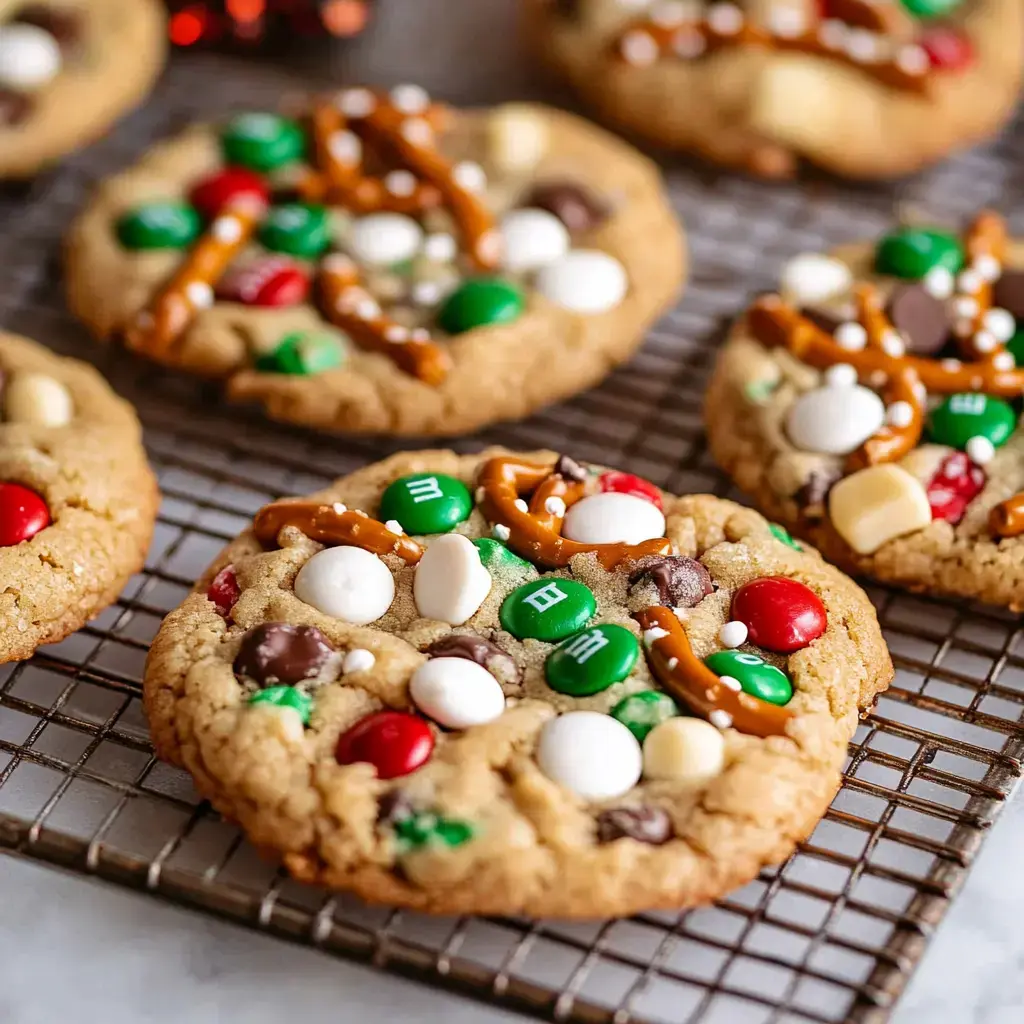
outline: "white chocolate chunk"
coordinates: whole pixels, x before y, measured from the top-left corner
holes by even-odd
[[[31,24],[14,22],[0,27],[0,86],[19,92],[29,92],[42,88],[58,75],[61,69],[62,61],[60,46],[57,40],[50,32]]]
[[[548,126],[544,118],[529,106],[516,104],[505,104],[492,113],[487,122],[489,151],[491,160],[499,169],[507,173],[526,172],[533,168],[545,155],[549,146]]]
[[[786,264],[781,274],[780,287],[783,298],[795,305],[810,305],[826,302],[848,291],[852,284],[852,273],[846,264],[834,258],[819,254],[804,253],[795,257]]]
[[[831,521],[839,535],[859,554],[872,554],[889,541],[924,528],[931,522],[931,509],[925,489],[910,473],[896,465],[883,464],[865,468],[839,481],[831,489],[828,502]]]
[[[476,662],[460,657],[438,657],[429,660],[419,667],[410,679],[409,688],[410,696],[423,713],[446,728],[463,729],[489,722],[499,717],[505,710],[505,697],[500,685],[492,674]]]
[[[400,213],[380,212],[358,218],[352,222],[346,240],[346,246],[353,257],[363,263],[373,266],[390,266],[410,259],[418,253],[423,242],[423,231],[419,224],[411,218]]]
[[[540,768],[550,779],[572,791],[585,800],[603,800],[621,796],[639,782],[642,766],[641,746],[627,727],[611,716],[591,711],[570,711],[547,722],[541,731],[536,750],[536,759]]]
[[[646,737],[643,748],[643,775],[649,779],[664,779],[696,784],[704,783],[721,773],[724,763],[725,742],[721,732],[713,725],[701,719],[688,717],[674,717],[659,723]]]
[[[345,546],[325,549],[312,556],[298,572],[294,585],[295,596],[325,614],[351,624],[364,625],[381,617],[391,605],[395,591],[394,580],[388,567],[378,556],[361,548]]]
[[[502,264],[505,268],[514,272],[527,272],[536,270],[564,256],[570,247],[569,233],[562,221],[546,210],[534,208],[523,208],[510,211],[502,220],[501,229],[503,244]]]
[[[72,420],[74,413],[73,398],[65,385],[49,375],[31,372],[20,372],[13,375],[4,392],[4,420],[23,424],[55,428],[64,426]]]
[[[585,497],[568,509],[563,524],[563,535],[569,539],[585,543],[620,543],[637,544],[647,540],[664,536],[665,518],[662,512],[651,502],[637,496],[618,492],[608,492]]]
[[[469,539],[459,534],[446,534],[432,541],[417,565],[413,586],[413,596],[420,616],[456,625],[464,623],[478,610],[490,592],[492,582],[490,574],[480,561],[478,550]]]
[[[786,421],[786,431],[793,444],[802,451],[836,454],[846,454],[856,449],[879,429],[885,421],[885,406],[877,394],[868,388],[855,384],[851,386],[834,386],[830,384],[804,393],[790,407]]]
[[[541,268],[536,277],[535,286],[542,295],[556,305],[575,313],[595,315],[609,311],[619,305],[628,291],[628,280],[624,266],[611,255],[599,250],[570,250],[565,255]]]

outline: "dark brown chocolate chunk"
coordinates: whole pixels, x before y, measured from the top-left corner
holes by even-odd
[[[416,816],[417,810],[412,800],[404,790],[396,789],[384,794],[379,800],[377,822],[393,824]]]
[[[713,583],[707,568],[697,560],[684,556],[666,556],[647,562],[630,576],[630,586],[641,586],[649,582],[653,583],[657,589],[661,605],[688,608],[696,606],[706,596],[713,592]]]
[[[424,653],[431,657],[455,657],[473,661],[485,668],[502,681],[518,683],[521,679],[521,672],[515,660],[506,652],[491,641],[477,635],[453,633],[439,639],[429,646]]]
[[[563,223],[571,235],[578,235],[594,229],[608,217],[610,210],[606,202],[582,185],[571,181],[554,181],[537,184],[522,201],[523,206],[543,209],[551,213]]]
[[[1018,327],[1024,320],[1024,269],[1005,269],[993,287],[993,306],[1008,310],[1018,321]]]
[[[251,678],[262,687],[277,685],[293,685],[316,676],[334,649],[321,631],[313,626],[296,626],[285,623],[266,623],[247,631],[234,664],[236,674]]]
[[[62,50],[72,49],[81,38],[82,26],[79,12],[66,8],[55,8],[43,3],[34,3],[26,6],[16,13],[14,21],[35,26],[48,32],[55,38]]]
[[[630,838],[639,842],[655,845],[663,844],[672,838],[672,824],[668,814],[660,808],[644,805],[637,807],[623,807],[606,810],[599,814],[597,820],[597,833],[599,842],[606,843],[622,838]]]
[[[0,87],[0,125],[9,126],[15,126],[24,122],[32,108],[32,102],[28,95]]]
[[[815,470],[811,471],[809,476],[796,493],[795,498],[802,514],[810,518],[821,518],[824,513],[824,505],[831,487],[839,480],[842,474],[835,470]]]
[[[890,297],[887,308],[887,314],[894,328],[902,334],[906,340],[908,351],[923,355],[933,355],[942,349],[950,333],[950,322],[945,303],[931,295],[924,287],[917,283],[897,284]]]
[[[586,469],[578,462],[570,457],[565,455],[560,455],[554,467],[553,472],[572,482],[582,482],[586,480],[588,476]]]

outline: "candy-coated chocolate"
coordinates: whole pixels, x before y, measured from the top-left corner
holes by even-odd
[[[657,589],[658,603],[665,606],[687,608],[694,607],[715,589],[710,574],[704,565],[695,559],[685,556],[665,556],[648,561],[630,576],[630,590],[652,584]]]
[[[790,653],[805,647],[824,633],[827,626],[827,613],[819,597],[807,585],[795,580],[778,576],[755,579],[743,585],[733,595],[731,606],[731,618],[747,626],[750,643],[780,653]]]
[[[452,476],[438,473],[419,473],[400,478],[388,486],[381,497],[378,516],[383,521],[397,521],[408,535],[425,535],[447,533],[469,517],[473,506],[472,496],[464,483]]]
[[[473,540],[473,544],[477,547],[481,561],[486,568],[493,573],[516,573],[520,574],[530,572],[533,568],[531,564],[514,553],[507,546],[492,538],[479,538]]]
[[[116,232],[121,245],[130,250],[177,249],[187,248],[198,238],[202,228],[201,218],[197,210],[189,204],[177,201],[157,201],[139,205],[122,215],[117,221]]]
[[[207,591],[207,597],[215,606],[219,614],[226,618],[240,596],[241,591],[233,565],[228,565],[219,571],[212,581]]]
[[[265,203],[270,201],[270,189],[263,176],[245,167],[227,167],[206,177],[192,187],[189,197],[192,204],[205,217],[210,220],[217,216],[230,202],[243,197]]]
[[[0,547],[13,546],[29,540],[51,524],[50,514],[46,503],[40,495],[28,488],[16,483],[8,482],[0,482]]]
[[[882,239],[875,252],[875,268],[878,273],[909,279],[921,279],[934,267],[942,267],[955,275],[964,264],[964,253],[959,239],[952,233],[908,226],[904,227]]]
[[[550,181],[537,184],[525,197],[524,206],[537,208],[548,211],[560,220],[572,235],[579,235],[594,229],[606,220],[609,214],[608,204],[583,184],[571,181]]]
[[[776,539],[793,549],[799,551],[804,550],[801,546],[782,525],[775,523],[769,523],[769,530]]]
[[[669,718],[679,716],[682,712],[677,704],[668,694],[654,690],[647,690],[630,695],[617,703],[611,710],[610,714],[628,728],[641,745],[650,731],[661,722]]]
[[[1013,356],[1017,366],[1024,366],[1024,329],[1018,329],[1007,344],[1006,349]]]
[[[312,698],[292,686],[278,685],[261,690],[250,696],[249,704],[268,704],[279,707],[293,710],[299,715],[303,725],[307,725],[310,719],[313,705]]]
[[[531,638],[551,642],[562,640],[580,631],[596,612],[596,599],[592,591],[583,584],[573,580],[549,577],[533,581],[517,588],[506,597],[501,606],[499,616],[503,628],[519,639]]]
[[[344,361],[344,350],[338,337],[328,333],[296,332],[284,337],[273,350],[257,357],[254,366],[259,372],[299,375],[310,375],[338,368]]]
[[[234,663],[235,674],[254,680],[261,688],[278,685],[290,686],[317,676],[335,649],[320,630],[312,626],[299,626],[282,622],[268,622],[252,628],[244,636]]]
[[[492,278],[474,278],[466,281],[448,296],[438,313],[438,322],[442,329],[450,334],[458,334],[485,326],[511,323],[521,316],[525,307],[525,299],[521,290],[514,283]]]
[[[271,113],[254,112],[239,115],[226,125],[221,137],[223,152],[228,163],[263,172],[271,171],[295,162],[304,155],[306,144],[304,132],[296,121]]]
[[[546,722],[538,739],[536,757],[540,769],[553,781],[585,800],[602,800],[611,799],[626,793],[639,781],[642,765],[641,748],[632,733],[621,723],[610,716],[591,711],[570,711]]]
[[[609,471],[600,475],[598,482],[599,489],[603,492],[622,493],[645,499],[655,505],[660,510],[664,509],[660,490],[653,484],[648,481],[633,474],[617,471]]]
[[[469,660],[485,668],[499,680],[517,683],[521,681],[522,672],[513,658],[493,642],[473,633],[453,633],[436,640],[423,652],[431,658],[461,658]]]
[[[617,543],[638,544],[644,541],[664,536],[665,518],[660,508],[649,500],[632,494],[609,491],[582,498],[570,507],[563,521],[562,533],[566,538],[585,543]]]
[[[331,243],[329,220],[325,206],[308,203],[288,203],[271,208],[261,226],[258,235],[260,243],[270,251],[284,253],[301,258],[312,259],[322,254]]]
[[[365,625],[379,618],[386,613],[394,599],[395,589],[394,579],[388,567],[376,554],[358,547],[343,546],[324,549],[312,556],[302,567],[295,578],[294,589],[296,597],[325,614],[355,625]]]
[[[973,46],[963,32],[947,26],[939,25],[927,28],[918,41],[927,55],[931,66],[939,70],[950,71],[963,71],[973,65],[975,58]]]
[[[469,539],[459,534],[447,534],[433,539],[416,567],[413,588],[413,594],[417,610],[422,617],[457,625],[464,623],[475,614],[489,594],[492,584],[491,576],[480,560],[478,551]]]
[[[389,779],[407,775],[421,767],[430,758],[434,745],[434,736],[428,724],[416,715],[394,711],[382,711],[366,716],[339,736],[335,752],[336,761],[342,765],[364,762],[373,765],[380,779]]]
[[[971,438],[984,437],[995,447],[1005,444],[1015,429],[1017,417],[1012,406],[1003,399],[981,393],[962,393],[950,395],[931,412],[928,421],[928,432],[930,439],[936,443],[964,450]]]
[[[587,629],[564,641],[545,660],[545,677],[550,687],[558,692],[580,697],[595,694],[628,677],[636,662],[639,652],[639,645],[634,634],[622,626],[614,624],[603,624]]]
[[[933,519],[940,519],[955,525],[961,521],[969,504],[985,488],[986,476],[981,467],[974,464],[966,454],[956,451],[945,458],[926,487]]]
[[[409,683],[409,693],[418,708],[427,716],[446,728],[461,730],[492,721],[503,713],[505,705],[504,693],[494,676],[485,668],[475,661],[459,657],[434,657],[422,664],[413,674]]]
[[[431,843],[437,843],[450,847],[458,846],[474,837],[474,829],[469,823],[453,819],[447,819],[434,814],[424,813],[414,813],[401,818],[394,823],[394,831],[403,853]]]
[[[310,291],[310,280],[308,272],[303,267],[287,257],[269,256],[243,265],[228,272],[218,285],[216,290],[218,298],[255,307],[285,307],[300,304],[306,300]]]
[[[660,845],[672,838],[673,831],[671,820],[667,812],[660,808],[648,805],[641,805],[634,807],[625,807],[613,808],[602,811],[596,819],[598,842],[603,843],[613,842],[618,839],[625,838],[652,845]]]
[[[921,19],[931,19],[945,16],[951,13],[960,6],[963,0],[899,0],[903,7],[912,15]]]
[[[712,654],[705,659],[705,664],[720,677],[735,679],[744,692],[772,704],[785,705],[792,697],[792,684],[784,672],[755,654],[736,650],[726,650]]]

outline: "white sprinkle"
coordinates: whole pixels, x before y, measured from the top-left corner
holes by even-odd
[[[840,363],[828,368],[823,375],[826,384],[831,387],[842,388],[854,387],[857,383],[858,377],[857,372],[852,365]]]
[[[386,521],[385,525],[387,529],[393,533],[401,535],[405,533],[404,529],[401,524],[401,523],[393,519]]]
[[[946,267],[936,266],[928,271],[922,281],[923,287],[929,294],[938,299],[947,299],[952,295],[955,281],[952,273]]]
[[[627,63],[635,67],[642,67],[651,65],[657,61],[660,53],[657,42],[646,31],[634,30],[626,33],[620,41],[620,53]]]
[[[350,257],[340,253],[331,253],[322,260],[321,267],[329,273],[335,275],[344,276],[357,271],[356,265]]]
[[[734,619],[723,624],[719,631],[718,636],[719,641],[724,647],[732,649],[737,648],[747,641],[748,633],[748,628],[745,623]]]
[[[733,721],[732,717],[729,713],[719,709],[716,709],[709,714],[709,721],[715,726],[720,729],[726,729],[732,726]]]
[[[673,52],[682,59],[694,59],[702,55],[706,48],[706,41],[699,31],[692,27],[687,26],[681,28],[673,34],[671,44]]]
[[[347,506],[340,502],[334,502],[332,505],[332,509],[335,513],[340,515],[345,513],[347,510]]]
[[[960,370],[962,367],[961,361],[956,359],[944,359],[940,361],[940,366],[944,371],[953,372]]]
[[[967,469],[967,463],[963,456],[957,453],[949,459],[944,468],[944,475],[951,479],[956,479],[963,475]]]
[[[691,6],[679,0],[658,0],[651,9],[649,17],[651,21],[661,27],[670,28],[675,27],[687,21],[693,20]]]
[[[521,499],[517,499],[514,503],[515,507],[522,512],[529,512],[529,507],[525,500]]]
[[[486,174],[480,165],[471,161],[464,161],[455,165],[452,171],[452,180],[461,188],[472,193],[481,193],[486,189],[487,183]]]
[[[394,87],[390,92],[390,98],[393,105],[401,112],[407,114],[417,114],[426,109],[430,102],[429,94],[420,86],[413,84],[405,84]]]
[[[969,268],[962,271],[957,278],[957,287],[959,291],[972,294],[980,290],[984,283],[981,275],[973,269]]]
[[[983,436],[979,435],[969,439],[965,447],[966,452],[973,462],[979,465],[985,465],[993,459],[995,454],[995,447],[989,439]]]
[[[1016,361],[1013,354],[1008,351],[1002,351],[993,356],[992,360],[992,364],[997,370],[1004,371],[1013,370],[1016,366]]]
[[[507,541],[510,536],[510,528],[503,524],[495,524],[492,529],[493,536],[500,541]]]
[[[897,332],[893,331],[885,331],[881,339],[881,349],[888,355],[894,358],[900,358],[905,354],[906,350],[905,344]]]
[[[345,674],[361,671],[367,671],[373,668],[376,659],[372,652],[363,648],[355,648],[347,653],[344,658],[342,664],[342,672]]]
[[[442,294],[441,286],[437,282],[431,281],[419,281],[414,284],[411,290],[411,296],[414,302],[423,306],[434,306],[441,300]]]
[[[959,318],[971,318],[977,315],[979,308],[977,300],[969,296],[959,296],[952,301],[952,309],[955,316]]]
[[[736,33],[743,27],[744,19],[742,11],[732,3],[716,3],[710,7],[707,13],[707,24],[714,31],[723,35],[731,35]]]
[[[364,88],[357,88],[342,91],[337,98],[336,105],[340,111],[348,117],[357,118],[364,118],[376,108],[376,99],[371,91]]]
[[[840,347],[852,351],[862,350],[867,345],[867,331],[862,325],[851,321],[839,325],[836,330],[834,336],[837,343]]]
[[[400,127],[400,133],[404,139],[416,146],[423,147],[430,146],[433,142],[434,136],[433,129],[427,121],[421,118],[411,118],[404,121]]]
[[[335,160],[347,165],[357,165],[362,158],[362,143],[358,136],[350,131],[337,131],[332,134],[328,141],[328,151]]]
[[[383,335],[386,341],[395,344],[401,344],[406,342],[409,337],[409,331],[404,327],[397,324],[391,324],[384,330]]]
[[[807,20],[804,12],[797,8],[789,7],[777,7],[769,10],[768,21],[768,30],[775,35],[785,39],[797,38],[804,33],[807,27]]]
[[[993,351],[998,347],[999,342],[995,335],[989,331],[983,330],[977,332],[973,338],[973,343],[976,350],[982,353],[988,353]]]
[[[375,318],[381,314],[381,309],[378,303],[372,298],[367,297],[360,300],[355,306],[353,311],[356,316],[363,320],[370,320]]]
[[[870,374],[868,379],[871,386],[877,389],[884,387],[888,381],[888,374],[882,370],[875,370]]]
[[[931,65],[927,52],[920,46],[913,43],[899,48],[896,55],[896,63],[899,68],[910,75],[920,75],[925,73]]]
[[[875,63],[879,58],[879,38],[874,34],[864,29],[854,28],[848,31],[844,40],[843,46],[847,54],[854,60],[863,63]]]
[[[993,282],[999,278],[1001,274],[1002,268],[998,259],[991,254],[983,253],[974,258],[971,265],[971,269],[975,271],[982,279],[988,282]]]
[[[742,692],[742,687],[740,683],[736,678],[729,676],[720,676],[719,678],[721,683],[729,689],[735,692]]]
[[[886,420],[889,425],[898,428],[905,428],[910,426],[913,420],[914,414],[913,408],[909,402],[900,400],[893,403],[888,407],[887,412]]]
[[[1014,316],[1007,310],[997,307],[988,310],[983,317],[983,325],[1001,342],[1009,341],[1013,336],[1016,330],[1016,321]]]
[[[649,648],[658,640],[669,635],[668,631],[660,627],[656,626],[643,631],[642,637],[644,645]]]
[[[825,49],[836,50],[843,48],[848,31],[845,23],[836,19],[827,19],[821,22],[818,31],[818,37]]]
[[[667,667],[670,671],[675,670],[678,666],[678,658],[674,657],[670,657],[666,663]]]
[[[678,620],[684,624],[689,618],[690,609],[679,606],[675,606],[672,610]]]
[[[218,241],[229,244],[236,242],[241,238],[242,232],[242,226],[236,218],[228,216],[223,216],[214,220],[212,227],[212,234]]]
[[[453,235],[446,233],[436,233],[425,236],[422,246],[422,252],[427,259],[437,262],[450,262],[456,257],[458,250],[457,242]]]
[[[418,343],[426,342],[431,340],[430,331],[424,328],[415,328],[410,333],[410,340]]]
[[[545,501],[545,511],[549,514],[558,517],[564,517],[566,510],[566,504],[562,498],[555,496],[550,496]]]
[[[208,308],[214,304],[214,293],[212,288],[206,282],[198,281],[192,281],[185,287],[185,295],[193,306],[197,308]]]
[[[413,195],[417,185],[417,178],[409,170],[395,170],[386,174],[383,180],[385,188],[392,194],[401,197]]]

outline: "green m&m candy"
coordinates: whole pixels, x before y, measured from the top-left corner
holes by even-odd
[[[949,14],[962,4],[963,0],[901,0],[902,6],[912,15],[923,20],[941,17]]]
[[[448,334],[458,334],[488,325],[510,323],[521,315],[526,304],[522,291],[512,283],[492,278],[469,279],[447,297],[438,314],[438,323]]]
[[[796,541],[784,527],[776,523],[769,523],[769,530],[774,537],[782,543],[791,548],[798,551],[803,551],[802,546]]]
[[[117,237],[123,247],[133,250],[180,249],[188,247],[197,239],[202,229],[202,222],[198,211],[188,203],[177,201],[159,201],[140,205],[121,216],[116,225]]]
[[[467,823],[457,820],[444,818],[434,814],[422,813],[414,814],[395,823],[394,830],[400,845],[406,851],[424,846],[430,843],[437,843],[452,847],[460,845],[473,837],[474,829]]]
[[[329,216],[325,208],[317,204],[289,203],[271,208],[259,231],[259,241],[268,250],[308,259],[312,259],[322,254],[331,243]]]
[[[507,596],[500,607],[499,616],[503,628],[519,639],[531,638],[549,642],[555,642],[569,637],[583,629],[596,611],[596,598],[590,589],[577,581],[560,578],[542,578],[518,587]]]
[[[955,275],[964,264],[964,253],[960,241],[950,233],[936,230],[911,227],[905,227],[883,238],[876,249],[875,258],[876,273],[908,279],[921,279],[933,268],[942,268]]]
[[[223,131],[221,138],[222,149],[227,163],[246,167],[261,172],[268,172],[295,162],[303,157],[306,147],[305,133],[296,121],[276,114],[264,112],[243,113],[230,121]]]
[[[585,630],[563,642],[548,655],[545,664],[545,674],[548,684],[558,692],[575,696],[588,696],[602,691],[614,683],[625,679],[631,672],[639,654],[639,645],[634,635],[626,628],[613,624],[603,624]]]
[[[420,473],[400,478],[388,486],[381,497],[378,518],[383,521],[396,520],[410,536],[447,533],[470,516],[473,505],[472,497],[466,485],[454,477],[438,473]]]
[[[270,687],[256,692],[249,700],[249,704],[270,704],[278,707],[289,708],[297,712],[302,720],[303,725],[307,725],[310,719],[313,703],[311,698],[294,687],[281,685]]]
[[[949,396],[931,412],[928,423],[928,432],[930,439],[937,443],[964,450],[973,438],[983,438],[994,447],[1004,444],[1013,433],[1016,423],[1016,416],[1012,407],[1005,400],[980,393],[957,393]]]
[[[663,721],[681,715],[682,711],[673,699],[661,691],[649,690],[630,695],[616,704],[611,710],[610,714],[628,728],[641,744],[652,729]]]
[[[499,541],[491,538],[479,538],[471,541],[478,550],[481,562],[490,572],[524,574],[532,571],[533,567],[531,563],[521,558]]]
[[[780,669],[752,653],[735,650],[726,650],[712,654],[705,659],[705,664],[720,677],[730,677],[738,681],[743,691],[766,702],[783,706],[792,698],[793,690],[790,680]]]
[[[1006,349],[1013,357],[1017,366],[1024,366],[1024,328],[1017,330],[1011,339],[1006,345]]]
[[[273,350],[258,357],[255,362],[255,368],[261,372],[297,375],[310,375],[336,368],[344,362],[344,352],[340,339],[330,334],[309,332],[295,332],[284,337]]]

